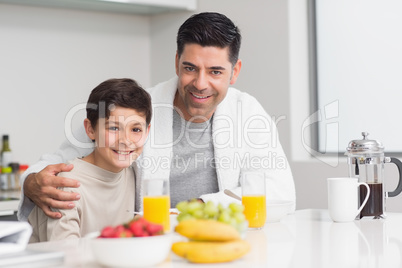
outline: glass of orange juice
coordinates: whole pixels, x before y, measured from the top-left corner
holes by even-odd
[[[254,229],[261,229],[265,225],[266,217],[266,196],[265,177],[263,172],[253,171],[247,171],[242,173],[241,181],[242,185],[242,203],[244,207],[244,214],[249,224],[249,228]]]
[[[169,185],[169,181],[165,179],[149,179],[143,181],[143,214],[144,218],[150,222],[163,225],[164,231],[166,232],[170,231],[170,200]]]

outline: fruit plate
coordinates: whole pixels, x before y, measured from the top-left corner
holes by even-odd
[[[120,267],[144,267],[156,265],[166,260],[170,252],[172,241],[172,233],[160,235],[145,237],[115,238],[92,238],[90,242],[94,258],[100,264],[105,266]]]

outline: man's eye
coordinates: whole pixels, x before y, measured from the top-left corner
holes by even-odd
[[[195,70],[195,68],[194,67],[190,67],[188,66],[183,68],[187,71],[190,71],[191,72]]]
[[[213,73],[211,74],[215,75],[219,75],[223,72],[219,71],[215,71],[217,70],[211,72]]]

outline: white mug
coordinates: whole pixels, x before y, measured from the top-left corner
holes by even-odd
[[[367,202],[370,194],[370,189],[367,183],[362,182],[358,182],[357,178],[343,177],[338,178],[327,178],[328,192],[328,208],[331,219],[335,222],[348,222],[353,221],[360,212],[364,206]],[[358,188],[362,186],[367,187],[367,193],[363,203],[359,208],[358,203]]]

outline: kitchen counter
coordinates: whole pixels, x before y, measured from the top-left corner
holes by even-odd
[[[0,216],[4,216],[13,215],[18,209],[19,201],[21,192],[16,190],[17,191],[4,191],[0,190]]]
[[[402,213],[387,213],[387,219],[375,220],[367,218],[349,223],[335,223],[330,220],[327,210],[308,209],[310,210],[299,210],[283,219],[280,223],[267,223],[263,229],[247,231],[245,239],[251,243],[252,247],[251,251],[241,259],[229,263],[205,265],[191,264],[171,253],[168,259],[157,267],[206,267],[210,268],[221,267],[237,267],[241,268],[264,267],[307,267],[311,268],[336,267],[361,267],[370,268],[385,267],[389,268],[402,267]],[[53,251],[63,251],[65,255],[64,265],[56,267],[103,267],[96,263],[91,251],[89,238],[59,241],[32,244],[28,245],[27,249]],[[176,239],[181,239],[175,233]]]

